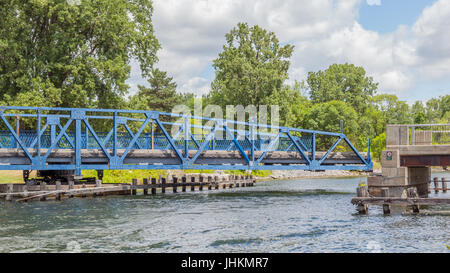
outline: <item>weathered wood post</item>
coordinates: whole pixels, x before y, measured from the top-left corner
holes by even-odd
[[[186,192],[187,174],[186,176],[186,174],[182,176],[182,192]]]
[[[203,189],[203,185],[204,177],[205,176],[201,175],[199,177],[200,186],[199,187],[199,191],[202,191]]]
[[[389,197],[389,188],[381,188],[381,196],[387,198],[385,197]],[[383,212],[385,215],[390,214],[390,205],[388,204],[383,204]]]
[[[61,181],[58,180],[55,182],[56,190],[57,191],[61,190]],[[61,200],[61,193],[56,193],[55,197],[57,201],[58,200]]]
[[[68,181],[68,189],[70,190],[74,189],[74,180],[71,178],[69,178]],[[73,198],[73,194],[69,194],[68,197],[69,198]]]
[[[166,182],[166,178],[161,175],[160,177],[161,189],[161,193],[165,194],[163,193],[165,193]]]
[[[177,189],[178,185],[177,186],[178,181],[178,177],[174,175],[172,177],[173,188],[172,186],[173,190],[173,193],[177,193]]]
[[[144,184],[143,193],[144,195],[148,195],[148,180],[147,178],[143,178],[143,186]]]
[[[357,188],[357,197],[367,197],[369,196],[367,188],[364,186],[360,186],[358,187]],[[368,212],[368,205],[366,204],[358,204],[357,206],[357,210],[359,214],[367,214]]]
[[[132,184],[131,189],[132,189],[131,193],[132,195],[136,195],[137,193],[137,189],[136,191],[137,185],[137,179],[132,179]]]
[[[28,186],[25,184],[23,187],[23,193],[24,191],[23,197],[28,197],[28,192],[27,194],[28,190]]]
[[[151,180],[152,187],[151,190],[151,194],[154,195],[156,194],[156,178],[149,177]]]
[[[434,177],[433,179],[434,181],[434,185],[435,193],[438,193],[439,192],[438,177]]]
[[[216,190],[219,189],[219,178],[220,177],[216,176],[214,178],[215,183],[213,184],[215,184],[215,188]]]
[[[417,188],[415,187],[411,188],[408,188],[407,193],[408,198],[418,198]],[[419,213],[419,205],[412,205],[413,212],[415,213]]]
[[[40,182],[40,191],[46,191],[46,183],[44,182]],[[44,197],[43,195],[40,199],[40,201],[45,201],[46,199],[45,195]]]
[[[195,181],[196,179],[194,175],[192,176],[191,177],[191,191],[195,191]]]
[[[7,192],[6,190],[7,195],[5,196],[5,200],[8,201],[12,201],[13,185],[14,184],[8,184],[7,187]]]
[[[81,197],[84,198],[88,196],[84,193],[82,193]],[[83,190],[84,189],[86,188],[86,184],[84,182],[82,185]]]
[[[208,176],[208,190],[211,190],[212,188],[212,177],[210,176]]]
[[[102,187],[102,180],[98,179],[96,179],[95,183],[96,181],[96,183],[95,187],[97,188]],[[94,198],[96,196],[103,196],[103,193],[99,192],[100,193],[95,193],[93,194]]]
[[[442,190],[445,194],[447,191],[447,186],[445,177],[443,177],[441,178],[442,184]]]

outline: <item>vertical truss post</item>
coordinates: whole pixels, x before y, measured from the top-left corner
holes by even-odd
[[[75,151],[76,163],[75,161],[76,167],[76,176],[80,176],[81,174],[81,121],[82,120],[78,119],[76,121],[76,128],[75,147]]]
[[[253,165],[255,158],[255,153],[254,155],[255,147],[255,122],[254,117],[251,117],[250,130],[251,149],[251,165]]]
[[[315,161],[316,144],[316,134],[314,133],[312,133],[312,138],[311,142],[312,140],[311,155],[311,161]]]
[[[18,115],[16,115],[16,132],[17,136],[21,137],[20,136],[20,116]],[[18,146],[18,142],[16,141],[15,140],[13,136],[12,135],[12,140],[14,140],[13,145],[14,148],[17,148]]]
[[[117,114],[116,110],[113,115],[113,157],[116,158],[117,158],[117,127],[118,121]]]
[[[41,111],[39,108],[37,111],[37,136],[36,151],[37,155],[36,155],[38,160],[40,160],[40,155],[41,137]]]
[[[154,132],[153,125],[154,121],[152,118],[151,125],[151,149],[154,149]]]
[[[88,144],[89,144],[88,140],[89,142],[89,132],[87,127],[85,124],[85,143],[86,141],[85,149],[88,149],[89,148]]]
[[[81,176],[81,168],[82,162],[81,153],[82,145],[81,147],[82,129],[81,123],[85,118],[85,112],[82,110],[72,110],[71,115],[71,119],[75,120],[75,144],[74,142],[75,148],[74,146],[75,152],[75,175],[77,176]]]
[[[184,151],[184,155],[185,159],[188,159],[189,155],[188,153],[189,151],[189,139],[190,129],[189,120],[188,116],[185,117],[184,132],[184,140],[185,144]]]

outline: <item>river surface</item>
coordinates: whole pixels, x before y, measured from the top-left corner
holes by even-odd
[[[450,252],[445,245],[450,245],[450,206],[423,207],[419,216],[400,209],[392,209],[393,215],[384,216],[380,206],[371,207],[367,216],[357,215],[355,207],[350,203],[358,183],[365,182],[367,178],[345,178],[341,179],[316,178],[259,182],[254,187],[182,193],[151,196],[127,196],[67,199],[60,202],[55,201],[20,203],[0,201],[0,252]],[[431,196],[449,197],[450,193],[436,195],[432,192]],[[432,175],[450,177],[450,173]]]

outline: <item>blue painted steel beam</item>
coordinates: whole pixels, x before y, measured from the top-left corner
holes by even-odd
[[[78,175],[82,169],[190,169],[271,170],[278,169],[285,170],[327,170],[331,169],[372,171],[372,164],[370,154],[370,138],[368,145],[369,154],[367,160],[360,154],[345,135],[338,133],[274,126],[262,124],[232,121],[212,118],[191,116],[187,117],[177,114],[152,111],[104,109],[93,109],[2,106],[0,110],[0,121],[7,129],[6,133],[0,132],[0,147],[7,148],[4,143],[11,143],[9,147],[19,147],[30,161],[29,165],[0,165],[0,170],[75,170]],[[154,148],[161,149],[161,145],[154,147],[154,143],[157,139],[153,127],[153,121],[161,129],[163,138],[168,147],[172,149],[180,160],[181,164],[167,165],[123,164],[124,160],[132,149],[145,149]],[[231,137],[232,143],[228,148],[235,146],[245,160],[245,164],[239,165],[232,165],[194,164],[201,154],[208,149],[219,150],[228,150],[224,143],[229,143],[229,140],[215,140],[215,132],[222,132]],[[261,164],[268,151],[289,151],[293,145],[306,163],[301,165],[267,165]],[[342,165],[323,165],[329,155],[339,144],[343,138],[354,153],[360,160],[362,164]],[[28,142],[24,142],[15,132],[5,117],[28,118],[37,118],[36,132],[28,136]],[[109,164],[99,165],[83,164],[81,149],[101,149],[107,158]],[[74,164],[48,164],[47,160],[51,152],[62,148],[74,150]],[[315,159],[317,144],[316,139],[318,137],[340,137],[320,160]],[[89,120],[103,120],[108,119],[113,121],[113,127],[103,140],[99,136],[105,133],[96,132],[90,124]],[[178,148],[175,140],[177,136],[171,136],[163,125],[174,126],[181,126],[185,133],[183,147]],[[211,131],[205,139],[202,133],[200,141],[192,134],[190,128],[199,128]],[[144,122],[135,135],[126,123],[130,120]],[[297,137],[297,133],[306,134],[311,134],[311,149],[307,148],[302,138]],[[159,120],[160,116],[184,118],[184,124]],[[225,124],[245,125],[250,130],[242,132],[223,126]],[[189,159],[189,144],[192,139],[197,149],[195,155]],[[98,146],[91,147],[87,144],[90,132]],[[151,120],[151,146],[149,135],[143,132],[145,128]],[[240,144],[234,133],[245,136],[246,142]],[[264,128],[277,129],[279,133],[267,133],[260,131]],[[120,124],[124,125],[127,136],[120,133],[120,141],[118,128]],[[146,119],[124,116],[128,114],[144,114]],[[273,139],[264,148],[262,144],[266,135]],[[112,136],[113,155],[109,154],[107,147]],[[214,121],[214,127],[203,126],[203,121]],[[255,162],[254,151],[263,151],[262,155]],[[189,119],[194,119],[202,121],[199,125],[189,123]],[[69,132],[68,128],[75,121],[75,132]],[[117,153],[119,148],[126,148],[119,159]],[[36,152],[34,157],[28,152],[29,148],[35,148]],[[58,144],[64,137],[70,145]],[[63,128],[60,123],[61,118],[68,119]],[[47,119],[45,125],[41,128],[41,118]],[[102,116],[94,113],[109,113],[109,116]],[[45,155],[41,155],[42,149],[47,149]],[[310,157],[305,156],[307,151],[311,153]],[[57,110],[59,114],[48,114]],[[57,135],[56,126],[61,130]],[[49,125],[51,133],[46,133]],[[82,133],[82,126],[83,121],[85,125]],[[22,110],[27,113],[16,113]],[[73,142],[70,135],[75,137]],[[14,113],[7,112],[14,109]],[[35,110],[35,114],[28,113]],[[60,114],[65,111],[69,114]],[[214,145],[209,145],[212,140]],[[294,136],[289,133],[294,132]]]

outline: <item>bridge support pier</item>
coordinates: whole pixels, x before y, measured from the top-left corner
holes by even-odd
[[[390,151],[382,151],[382,174],[368,177],[368,184],[370,195],[377,197],[382,197],[382,188],[389,188],[389,193],[390,197],[407,197],[408,188],[416,188],[419,197],[428,197],[428,190],[429,182],[431,179],[431,169],[428,167],[404,167],[400,166],[400,155],[399,150],[394,150]]]

